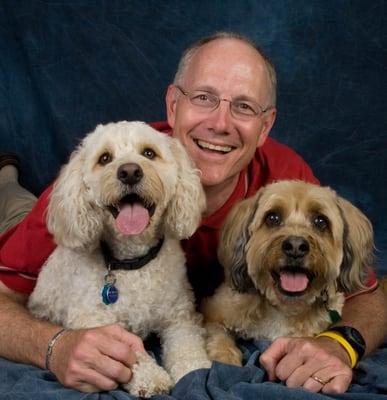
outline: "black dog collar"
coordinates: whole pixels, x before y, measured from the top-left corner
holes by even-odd
[[[139,269],[147,264],[157,256],[164,242],[164,238],[159,240],[158,244],[150,249],[145,255],[131,259],[124,259],[120,260],[113,257],[109,248],[105,241],[101,241],[101,247],[104,257],[106,265],[109,270],[116,270],[120,269],[129,270],[134,270]]]

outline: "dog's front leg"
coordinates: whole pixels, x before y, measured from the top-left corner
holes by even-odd
[[[242,364],[242,353],[238,348],[235,343],[234,337],[229,333],[223,325],[217,322],[206,322],[205,327],[207,334],[206,343],[206,347],[208,355],[211,360],[239,366],[243,365]]]
[[[199,323],[193,320],[189,320],[181,321],[171,324],[161,333],[161,337],[163,349],[163,363],[166,369],[176,383],[181,377],[194,370],[202,368],[210,368],[211,364],[208,358],[205,348],[204,331]]]
[[[137,361],[132,368],[132,377],[128,384],[123,385],[124,389],[133,395],[143,398],[148,398],[157,394],[168,394],[173,385],[172,379],[167,372],[162,367],[158,365],[156,361],[146,353],[136,352]]]

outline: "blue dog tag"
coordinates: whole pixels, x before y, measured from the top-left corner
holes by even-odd
[[[104,283],[105,283],[102,290],[102,300],[104,304],[108,305],[113,304],[117,301],[119,296],[118,294],[118,290],[115,286],[115,284],[116,280],[114,274],[110,271],[110,267],[109,265],[108,272],[104,278]]]
[[[118,299],[118,292],[117,288],[113,285],[109,284],[105,284],[102,290],[102,300],[105,305],[114,304]]]

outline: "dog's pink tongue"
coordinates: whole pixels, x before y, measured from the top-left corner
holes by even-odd
[[[125,205],[120,211],[116,219],[116,227],[122,234],[127,235],[133,235],[140,234],[147,226],[149,222],[149,214],[147,209],[143,207],[140,203],[135,203],[130,205]]]
[[[281,288],[289,292],[300,292],[306,289],[308,284],[308,279],[306,275],[307,274],[301,273],[281,272],[280,275],[280,280]]]

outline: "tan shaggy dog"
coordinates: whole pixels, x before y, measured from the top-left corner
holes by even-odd
[[[143,338],[153,331],[161,337],[163,368],[147,353],[138,353],[131,380],[123,386],[131,394],[144,397],[166,392],[183,376],[193,370],[210,366],[205,349],[204,335],[199,314],[195,311],[194,296],[187,278],[184,254],[180,246],[180,240],[193,234],[200,222],[205,205],[205,198],[198,173],[178,140],[156,131],[144,123],[123,121],[99,126],[82,141],[60,173],[51,194],[47,217],[48,227],[58,246],[44,265],[28,304],[32,314],[72,329],[88,328],[117,323]]]
[[[232,364],[241,365],[242,356],[234,341],[234,336],[258,339],[266,338],[272,340],[280,336],[312,336],[327,328],[332,322],[332,316],[341,314],[344,301],[344,294],[362,290],[367,277],[367,267],[371,265],[373,250],[373,232],[370,222],[357,208],[328,188],[297,181],[280,181],[262,188],[256,195],[237,204],[227,218],[221,237],[218,256],[225,270],[225,281],[212,297],[205,300],[202,306],[208,332],[207,350],[211,359]]]

